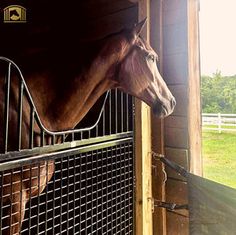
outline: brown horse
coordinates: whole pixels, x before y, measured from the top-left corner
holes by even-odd
[[[73,128],[77,125],[103,93],[110,89],[117,88],[138,98],[147,103],[158,117],[164,117],[170,114],[173,110],[175,106],[175,100],[158,71],[156,63],[157,59],[157,55],[147,42],[141,39],[139,36],[145,22],[143,21],[130,30],[124,30],[119,33],[110,36],[105,39],[102,48],[93,60],[88,68],[81,71],[76,71],[75,65],[72,72],[68,71],[65,84],[57,83],[58,73],[56,74],[48,68],[37,71],[24,71],[27,86],[28,86],[39,115],[44,126],[51,131],[59,131]],[[54,161],[41,161],[39,169],[33,165],[24,167],[23,173],[17,173],[3,178],[3,184],[8,186],[2,188],[2,201],[3,205],[11,204],[11,208],[4,225],[10,228],[2,232],[5,234],[19,234],[25,211],[25,206],[31,197],[39,195],[43,191],[54,172]],[[14,136],[9,143],[10,149],[14,149],[17,141],[15,131],[17,124],[17,114],[18,92],[17,83],[13,73],[11,88],[11,94],[14,96],[10,103],[9,116],[9,126],[14,128],[9,128],[9,135]],[[22,111],[22,147],[27,149],[29,140],[27,133],[29,132],[30,115],[29,108],[26,104]],[[0,125],[3,126],[3,106],[4,89],[3,78],[0,81]],[[4,143],[2,135],[0,138],[0,152],[4,151],[3,147]],[[35,144],[39,146],[37,135],[39,129],[35,128]],[[0,75],[4,76],[1,70]]]

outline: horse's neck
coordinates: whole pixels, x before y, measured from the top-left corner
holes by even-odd
[[[77,78],[73,81],[71,85],[71,89],[67,90],[64,97],[60,97],[60,94],[58,94],[58,101],[56,107],[52,107],[53,112],[51,112],[53,121],[56,125],[54,129],[59,129],[63,130],[67,129],[74,128],[77,123],[83,118],[95,103],[102,94],[106,91],[112,88],[112,84],[109,79],[106,78],[106,71],[99,71],[99,64],[96,70],[90,70],[89,73]]]
[[[58,88],[56,83],[54,87],[52,84],[48,86],[48,80],[50,80],[50,76],[44,79],[40,80],[46,84],[42,84],[39,86],[43,86],[48,87],[47,94],[51,94],[49,99],[46,97],[42,99],[43,95],[39,98],[40,94],[38,93],[41,91],[37,91],[35,86],[35,92],[34,96],[37,101],[36,108],[39,107],[39,113],[41,117],[43,122],[48,129],[55,130],[64,130],[74,128],[78,122],[82,119],[103,93],[108,90],[116,86],[111,78],[114,76],[115,68],[113,68],[113,62],[115,61],[114,54],[113,55],[99,56],[98,55],[89,68],[80,75],[69,78],[64,78],[65,85],[64,89],[61,87]],[[49,101],[49,104],[46,103]]]

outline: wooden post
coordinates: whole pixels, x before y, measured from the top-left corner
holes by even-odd
[[[162,52],[163,44],[163,26],[162,24],[163,4],[162,0],[156,0],[150,2],[150,43],[153,49],[157,52],[159,60],[158,61],[158,67],[161,75],[163,75],[163,50]],[[164,165],[159,161],[153,161],[152,166],[153,164],[152,179],[152,188],[153,198],[161,201],[165,201],[165,182]],[[151,121],[152,143],[152,150],[157,153],[164,154],[164,120],[158,118],[152,114],[151,116],[152,122]],[[155,207],[153,215],[153,235],[166,235],[166,210],[162,208]]]
[[[188,22],[188,70],[189,74],[188,83],[188,95],[189,99],[188,110],[188,123],[189,145],[189,154],[191,159],[190,164],[190,171],[195,174],[202,175],[202,168],[201,145],[201,115],[200,92],[200,67],[199,62],[200,58],[199,47],[199,30],[198,32],[199,26],[199,0],[187,0]]]
[[[152,164],[151,153],[151,112],[149,107],[144,103],[138,100],[135,100],[135,145],[136,167],[136,220],[135,235],[152,235],[152,211],[153,207],[152,194],[152,189],[151,168]],[[139,0],[139,20],[143,20],[147,16],[147,24],[142,33],[143,38],[149,41],[149,18],[150,4],[149,0]]]
[[[221,118],[221,113],[218,113],[218,133],[221,133],[222,131],[222,126],[221,123],[222,125]]]

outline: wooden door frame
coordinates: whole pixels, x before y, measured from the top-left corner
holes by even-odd
[[[135,160],[136,158],[135,167],[136,176],[135,178],[136,190],[135,194],[136,199],[135,222],[135,235],[153,235],[152,226],[153,228],[152,219],[153,202],[152,199],[152,176],[151,171],[152,167],[151,150],[151,112],[150,108],[146,104],[141,101],[136,99],[135,102]],[[145,27],[142,32],[142,37],[149,41],[150,39],[150,0],[139,0],[139,10],[138,15],[139,21],[144,20],[142,19],[147,18],[147,23]]]
[[[150,108],[143,103],[137,100],[135,102],[136,106],[135,117],[136,117],[135,126],[136,178],[136,235],[143,235],[155,234],[162,235],[168,234],[172,230],[167,227],[169,223],[166,222],[166,216],[165,211],[158,209],[152,216],[152,198],[164,201],[167,194],[169,199],[173,192],[165,191],[165,185],[163,181],[164,176],[162,175],[163,165],[154,165],[157,176],[152,178],[152,173],[151,168],[153,167],[151,157],[151,150],[160,153],[166,153],[167,157],[174,159],[171,160],[179,160],[189,170],[193,173],[200,175],[202,174],[201,152],[201,128],[200,105],[200,87],[199,48],[198,21],[199,0],[186,0],[180,2],[186,6],[186,35],[181,35],[187,39],[186,46],[187,55],[186,74],[186,80],[180,82],[184,93],[178,94],[182,96],[176,100],[181,102],[181,97],[186,96],[187,102],[185,113],[180,117],[175,117],[175,114],[166,121],[167,125],[162,121],[156,119],[151,113]],[[160,0],[139,0],[139,21],[147,17],[148,23],[142,36],[147,39],[158,53],[160,57],[159,69],[162,74],[162,49],[163,11],[162,4],[169,4]],[[186,145],[184,149],[177,146],[172,146],[168,148],[169,145],[164,143],[164,138],[168,138],[167,129],[173,128],[180,131],[173,134],[173,136],[177,136],[173,140],[183,137],[183,132]],[[181,234],[189,234],[180,225],[179,227]],[[170,83],[171,88],[175,89],[175,85],[179,85],[177,80],[173,85],[171,80]],[[175,225],[179,221],[172,221],[171,223],[176,230]],[[175,191],[175,196],[181,198],[181,194]],[[157,35],[159,42],[154,41]],[[154,190],[155,185],[160,188]],[[155,184],[152,191],[152,183]],[[172,4],[179,4],[176,1]],[[182,119],[187,121],[180,122]]]

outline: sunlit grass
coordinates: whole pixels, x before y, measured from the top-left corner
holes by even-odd
[[[236,126],[226,126],[222,125],[221,128],[224,129],[235,129],[236,131]],[[205,128],[218,128],[218,125],[204,125]]]
[[[215,131],[203,131],[202,139],[203,151],[203,171],[204,177],[229,186],[236,188],[236,132],[232,133],[219,133]]]

